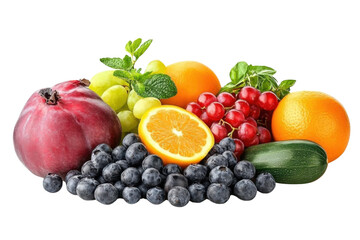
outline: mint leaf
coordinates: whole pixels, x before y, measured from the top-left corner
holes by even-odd
[[[259,79],[257,75],[253,76],[250,78],[250,86],[257,88],[258,86]]]
[[[107,66],[112,68],[115,69],[125,69],[124,67],[124,63],[123,59],[119,58],[101,58],[100,61]]]
[[[125,55],[125,57],[123,59],[123,69],[128,70],[132,68],[133,66],[131,57],[127,55]]]
[[[246,73],[248,68],[248,64],[245,62],[239,62],[231,69],[230,74],[230,78],[232,82],[233,83],[237,83],[244,77]]]
[[[151,39],[147,41],[142,44],[134,53],[135,58],[138,59],[148,48],[152,42],[152,39]]]
[[[279,89],[286,90],[293,86],[295,84],[296,80],[284,80],[280,83],[279,88]]]
[[[133,79],[132,74],[125,70],[117,70],[115,71],[114,71],[113,75],[117,77],[121,78],[127,81],[129,81]]]
[[[134,89],[137,93],[139,95],[143,97],[154,97],[160,99],[164,99],[169,98],[176,95],[177,93],[177,89],[174,83],[168,75],[164,74],[153,74],[155,75],[150,75],[148,78],[141,82],[139,81],[134,84]]]
[[[237,86],[238,85],[231,82],[230,82],[224,86],[220,89],[219,93],[226,92],[231,92],[229,93],[233,92],[233,91]]]
[[[131,46],[132,46],[132,41],[128,41],[128,42],[125,47],[125,50],[132,55],[133,54]]]
[[[140,38],[136,39],[131,45],[131,52],[134,53],[135,51],[140,45],[142,41],[142,39]]]

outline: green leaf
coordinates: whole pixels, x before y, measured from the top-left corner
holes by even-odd
[[[268,75],[266,75],[264,76],[266,80],[270,81],[271,84],[274,89],[277,89],[278,88],[278,84],[276,79],[272,76]]]
[[[123,66],[125,70],[128,70],[132,68],[132,66],[133,66],[131,57],[127,55],[125,55],[125,57],[123,59]]]
[[[269,67],[265,66],[254,66],[250,65],[249,68],[249,70],[256,72],[259,75],[273,75],[277,72],[275,70]]]
[[[230,74],[230,78],[233,84],[234,83],[238,83],[244,77],[246,73],[248,68],[248,64],[245,62],[239,62],[231,69]]]
[[[285,97],[286,95],[290,93],[290,91],[286,90],[280,90],[280,94],[279,98],[281,99]]]
[[[131,45],[131,49],[132,53],[134,53],[140,45],[142,41],[142,39],[140,38],[136,39]]]
[[[138,95],[142,96],[143,97],[154,97],[160,99],[164,99],[169,98],[176,95],[177,93],[177,89],[174,83],[168,75],[164,74],[153,74],[155,75],[150,75],[145,81],[134,84],[134,88]]]
[[[269,80],[265,79],[264,81],[262,81],[259,91],[260,90],[261,92],[270,91],[272,86]]]
[[[125,49],[125,50],[131,54],[132,55],[133,54],[131,46],[132,46],[132,41],[130,41],[126,44]]]
[[[258,86],[258,77],[256,74],[254,77],[253,75],[250,79],[250,86],[257,88]]]
[[[143,74],[142,74],[139,78],[138,80],[142,82],[143,82],[151,76],[151,72],[147,72]]]
[[[100,61],[107,66],[115,69],[124,69],[124,63],[123,59],[119,58],[101,58]]]
[[[148,48],[152,42],[152,39],[151,39],[147,41],[142,44],[134,53],[135,58],[138,59]]]
[[[130,72],[123,70],[118,70],[114,71],[113,75],[120,78],[124,79],[128,81],[133,79],[133,78]]]
[[[286,90],[293,86],[295,84],[296,80],[284,80],[280,83],[279,88],[279,89]]]

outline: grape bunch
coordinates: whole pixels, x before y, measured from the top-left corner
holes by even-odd
[[[152,97],[144,98],[140,96],[133,90],[129,90],[129,84],[125,81],[120,78],[113,76],[113,70],[97,73],[91,80],[91,84],[89,88],[95,92],[116,112],[119,119],[121,123],[123,135],[124,136],[128,133],[137,133],[137,130],[139,122],[144,113],[149,109],[156,106],[160,106],[161,104],[160,100],[156,98]]]
[[[199,117],[202,121],[208,125],[215,138],[215,142],[218,143],[223,139],[227,137],[233,138],[236,144],[235,154],[239,158],[246,147],[272,141],[271,128],[271,119],[272,113],[278,105],[278,99],[274,92],[268,91],[261,93],[258,89],[248,86],[242,88],[238,94],[233,94],[226,92],[222,92],[216,97],[214,94],[207,92],[202,93],[198,98],[197,102],[192,102],[187,105],[186,110],[193,113]]]

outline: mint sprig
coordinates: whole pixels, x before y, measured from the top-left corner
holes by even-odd
[[[125,55],[124,58],[101,58],[100,61],[107,66],[111,68],[116,69],[113,74],[113,75],[122,79],[128,82],[130,86],[130,88],[134,89],[137,94],[143,97],[154,97],[160,99],[164,99],[169,98],[177,94],[177,89],[174,83],[168,75],[164,74],[153,74],[150,72],[141,73],[141,68],[137,69],[135,68],[135,64],[138,59],[144,54],[151,44],[152,40],[148,40],[143,43],[141,38],[139,38],[134,41],[128,41],[124,49],[131,55]]]
[[[239,92],[242,87],[246,86],[250,86],[254,87],[258,89],[262,92],[267,91],[272,91],[281,99],[287,95],[290,91],[290,88],[295,84],[296,80],[284,80],[279,84],[275,77],[273,76],[276,72],[275,70],[269,67],[265,66],[258,66],[250,65],[243,61],[238,63],[230,70],[230,77],[231,81],[223,87],[221,88],[220,92],[226,92],[235,93]]]

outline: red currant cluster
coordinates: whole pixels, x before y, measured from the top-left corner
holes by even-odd
[[[271,125],[270,123],[273,110],[278,106],[278,98],[273,92],[269,91],[262,93],[254,87],[247,86],[242,88],[238,94],[233,94],[226,92],[221,93],[216,97],[214,94],[207,92],[202,93],[198,98],[197,102],[192,102],[187,105],[186,110],[195,114],[205,123],[209,126],[214,136],[216,143],[220,142],[223,138],[228,137],[233,138],[236,144],[236,149],[235,154],[239,157],[242,153],[244,148],[261,143],[270,142],[272,138],[270,130]]]

